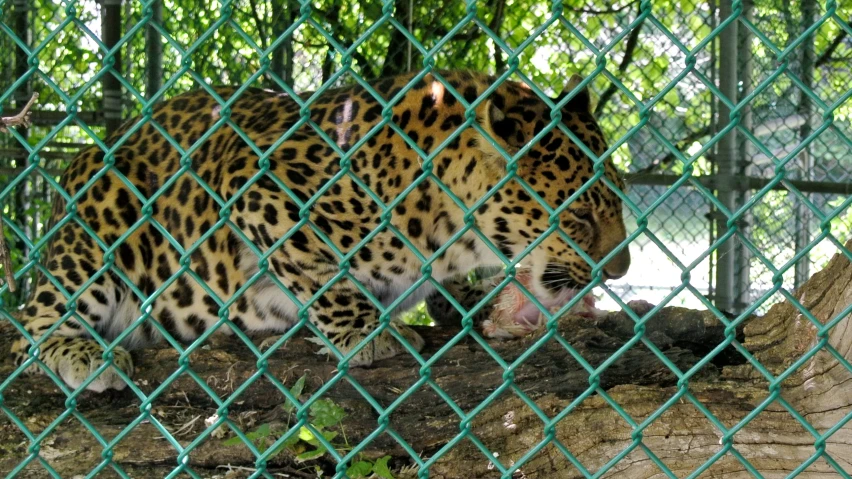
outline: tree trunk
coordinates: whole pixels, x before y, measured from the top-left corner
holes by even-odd
[[[331,77],[334,72],[336,64],[334,60],[336,51],[332,42],[328,42],[328,50],[322,65],[322,83],[325,84]],[[338,0],[333,1],[332,7],[326,17],[327,22],[331,25],[331,32],[333,37],[336,37],[337,29],[340,22],[339,21],[340,11],[341,7]]]
[[[122,87],[117,75],[121,75],[122,71],[121,54],[120,49],[114,52],[111,73],[105,74],[102,80],[103,90],[103,106],[107,135],[117,130],[122,125],[122,108],[121,95]],[[122,0],[101,0],[102,8],[101,21],[102,19],[103,42],[106,48],[111,49],[117,46],[122,37]]]
[[[723,434],[692,401],[697,402],[733,433],[732,449],[709,467],[700,477],[728,478],[751,477],[734,452],[766,478],[785,477],[815,454],[815,437],[785,409],[784,403],[797,412],[821,435],[838,426],[825,440],[824,453],[848,473],[852,471],[852,427],[842,421],[852,412],[852,373],[824,348],[788,375],[779,389],[784,402],[774,401],[748,421],[744,419],[768,400],[771,388],[765,377],[732,348],[725,349],[688,379],[687,395],[679,396],[678,377],[647,347],[639,342],[610,364],[600,376],[599,390],[582,400],[553,430],[553,436],[593,474],[633,444],[632,433],[643,445],[630,450],[603,477],[639,479],[665,477],[649,458],[648,450],[678,477],[687,476],[726,448]],[[434,390],[440,387],[467,415],[503,384],[505,371],[477,342],[467,338],[450,349],[429,370],[432,385],[425,383],[391,413],[387,425],[426,461],[442,452],[429,471],[430,477],[453,478],[500,477],[483,452],[467,438],[445,453],[440,450],[460,432],[460,418]],[[559,343],[549,341],[514,370],[514,389],[508,387],[470,421],[470,431],[507,468],[544,440],[544,422],[519,397],[520,390],[547,416],[553,419],[589,388],[589,373]],[[775,305],[765,316],[751,319],[737,334],[739,342],[775,378],[820,342],[817,329],[789,302]],[[645,337],[682,371],[687,371],[725,339],[724,325],[710,313],[672,307],[662,309],[646,324]],[[155,400],[150,414],[186,447],[205,429],[204,420],[215,413],[216,405],[189,375],[182,374]],[[574,317],[561,319],[557,330],[593,368],[600,365],[633,338],[635,323],[620,311],[593,320]],[[161,477],[176,467],[178,454],[148,419],[137,426],[113,448],[113,461],[132,477]],[[41,442],[39,454],[65,477],[86,473],[102,461],[103,447],[71,415]],[[257,371],[257,361],[238,340],[227,340],[228,347],[200,348],[191,355],[190,367],[223,399]],[[36,436],[65,409],[65,396],[44,377],[16,379],[2,394],[0,405],[20,418]],[[794,295],[824,325],[852,304],[852,264],[839,254]],[[295,338],[270,357],[268,371],[289,387],[306,374],[305,393],[312,393],[334,377],[335,364],[316,354],[317,345]],[[352,369],[349,374],[384,408],[419,381],[421,366],[408,355],[377,363],[374,367]],[[286,399],[263,377],[244,390],[229,409],[229,418],[246,431],[268,423],[273,431],[286,430],[287,414],[280,406]],[[129,391],[103,394],[83,393],[76,399],[77,410],[109,441],[140,414],[140,401]],[[329,389],[324,396],[346,409],[342,433],[333,442],[344,454],[379,427],[378,414],[345,379]],[[202,478],[231,471],[231,478],[251,475],[256,460],[245,446],[225,446],[221,438],[206,438],[189,454],[188,465]],[[178,353],[168,348],[134,353],[138,368],[135,381],[149,395],[178,369]],[[578,478],[584,475],[550,442],[524,463],[514,477],[539,478]],[[0,470],[9,471],[27,457],[28,440],[5,415],[0,421]],[[296,462],[290,448],[268,460],[268,471],[296,477],[316,477],[313,466],[317,464],[328,478],[335,472],[328,455],[307,465]],[[408,469],[400,475],[400,468],[413,463],[403,448],[388,433],[379,434],[364,448],[363,458],[389,456],[396,477],[413,477]],[[852,324],[845,315],[827,334],[827,343],[842,357],[852,357]],[[456,324],[420,329],[427,341],[426,359],[459,332]],[[489,343],[496,353],[511,365],[537,338]],[[826,458],[817,458],[797,478],[840,478]],[[649,423],[639,435],[603,396],[602,391],[638,424]],[[44,477],[44,469],[34,461],[19,477]],[[16,334],[2,322],[0,353]],[[0,379],[12,372],[6,363],[0,369]]]
[[[11,218],[20,224],[31,240],[39,236],[39,217],[37,209],[31,208],[33,199],[38,192],[38,175],[29,175],[29,180],[19,183],[14,196],[9,198],[9,203]],[[13,19],[14,30],[19,39],[27,46],[32,44],[31,14],[33,7],[32,3],[26,0],[19,0],[14,2]],[[16,44],[14,60],[14,72],[15,78],[24,78],[30,68],[28,54]],[[33,91],[31,78],[17,88],[14,95],[16,110],[20,112],[32,97]],[[14,139],[10,139],[16,153],[22,155],[14,161],[17,168],[25,168],[29,152]],[[18,291],[14,294],[19,298],[26,298],[30,292],[33,286],[31,278],[23,277],[17,284]],[[15,240],[12,247],[26,257],[30,254],[27,242],[12,235]],[[17,126],[16,130],[22,138],[29,139],[31,131],[29,127]],[[14,173],[9,180],[14,178]],[[0,208],[4,207],[0,202]]]
[[[162,25],[163,19],[163,2],[158,0],[150,4],[152,15],[148,25],[146,27],[146,38],[145,43],[147,64],[146,65],[146,80],[145,97],[150,100],[157,94],[161,88],[163,83],[163,40],[160,34],[153,25]]]
[[[392,28],[385,58],[383,62],[380,77],[388,77],[405,72],[407,68],[406,57],[407,45],[409,41],[400,29]],[[410,17],[412,13],[409,8],[409,0],[395,0],[394,18],[402,25],[408,25]]]
[[[271,71],[284,81],[288,85],[293,87],[294,83],[293,77],[295,60],[294,56],[293,39],[296,33],[294,32],[289,36],[272,52],[271,67]],[[299,4],[291,1],[286,1],[282,2],[271,2],[270,6],[272,10],[272,36],[269,42],[275,42],[299,17]],[[273,88],[280,89],[279,85],[273,85]]]

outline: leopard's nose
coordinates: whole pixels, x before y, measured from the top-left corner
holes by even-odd
[[[603,272],[607,279],[619,279],[626,275],[629,269],[631,261],[629,250],[629,247],[625,247],[604,266]]]

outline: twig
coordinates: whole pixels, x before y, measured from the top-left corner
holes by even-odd
[[[638,44],[639,36],[644,25],[644,20],[634,27],[629,36],[626,43],[624,55],[618,69],[619,73],[624,73],[632,62],[635,51]],[[606,104],[611,98],[617,92],[618,88],[615,83],[610,83],[609,87],[601,94],[598,104],[594,112],[596,116],[601,114]]]
[[[182,435],[186,435],[192,432],[192,428],[195,423],[201,418],[201,415],[197,415],[191,419],[191,420],[184,424],[177,430],[171,433],[173,436],[177,437]]]
[[[9,292],[14,293],[17,289],[12,267],[10,252],[6,244],[5,239],[2,216],[0,216],[0,263],[3,266],[5,275],[5,281],[8,286]]]
[[[841,28],[836,36],[829,45],[818,58],[815,62],[815,67],[819,67],[832,60],[832,55],[836,50],[843,42],[847,35],[847,31]]]
[[[681,151],[689,147],[694,142],[710,134],[710,126],[708,125],[698,130],[691,132],[678,142],[677,149]],[[676,158],[675,154],[670,152],[665,156],[658,160],[653,161],[647,166],[641,169],[636,172],[637,175],[645,174],[649,174],[660,168],[669,164]]]
[[[275,466],[275,468],[287,471],[288,474],[282,473],[269,473],[274,476],[281,477],[291,477],[289,474],[300,477],[311,478],[316,477],[312,475],[292,468],[286,467]],[[226,464],[228,465],[219,465],[215,467],[218,469],[227,469],[231,471],[257,472],[256,468]]]
[[[7,133],[9,128],[21,125],[28,128],[31,124],[31,114],[30,109],[39,97],[39,93],[33,93],[31,98],[20,112],[13,116],[0,118],[0,132]]]

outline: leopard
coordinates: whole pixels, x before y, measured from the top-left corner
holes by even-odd
[[[476,268],[503,267],[520,258],[532,269],[534,292],[544,298],[591,283],[594,263],[609,258],[594,274],[606,280],[623,277],[631,264],[620,195],[625,181],[607,154],[608,144],[590,106],[590,94],[581,75],[570,75],[561,93],[547,100],[525,82],[469,70],[432,70],[298,93],[251,86],[205,86],[153,103],[98,143],[76,154],[61,176],[51,211],[45,251],[37,258],[40,272],[30,298],[21,309],[23,334],[13,342],[12,355],[19,369],[27,373],[52,373],[68,386],[99,392],[124,389],[134,374],[133,356],[166,341],[189,344],[201,337],[233,336],[237,331],[273,338],[299,327],[325,337],[341,367],[363,367],[408,351],[422,352],[426,341],[399,316],[447,283]]]

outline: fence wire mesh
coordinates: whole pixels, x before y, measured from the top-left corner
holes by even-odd
[[[474,444],[501,477],[512,477],[545,446],[556,446],[584,477],[603,477],[633,450],[641,450],[667,477],[678,477],[642,441],[643,430],[677,401],[689,401],[722,433],[721,449],[689,477],[699,477],[723,456],[732,455],[755,477],[763,477],[736,449],[732,438],[770,404],[779,405],[814,436],[815,453],[799,470],[823,459],[842,477],[851,477],[825,449],[825,439],[835,431],[818,432],[781,397],[781,382],[818,351],[829,349],[827,333],[849,310],[823,326],[789,293],[837,251],[852,258],[842,245],[852,227],[848,195],[852,162],[852,74],[847,66],[852,55],[852,5],[835,2],[732,1],[729,14],[713,3],[632,1],[627,3],[495,0],[454,2],[444,0],[364,2],[352,0],[220,1],[0,1],[0,62],[5,72],[0,103],[6,112],[21,108],[34,90],[40,94],[33,126],[0,136],[0,207],[19,291],[0,286],[0,316],[31,343],[30,360],[0,380],[0,410],[26,437],[28,453],[8,477],[37,466],[58,478],[49,458],[39,453],[43,442],[63,421],[79,420],[103,447],[102,460],[87,476],[106,470],[129,477],[111,452],[140,422],[152,422],[177,454],[171,477],[198,476],[187,457],[224,425],[257,457],[253,477],[268,476],[267,462],[297,437],[308,437],[337,464],[334,477],[357,476],[356,460],[376,436],[388,434],[409,453],[420,477],[463,440]],[[728,330],[726,342],[689,370],[681,370],[662,353],[656,355],[678,378],[678,392],[641,422],[633,419],[599,384],[608,363],[593,367],[552,328],[530,348],[530,355],[550,340],[563,345],[588,373],[589,388],[557,414],[548,414],[513,383],[513,372],[529,355],[508,364],[473,330],[471,310],[464,315],[462,332],[428,359],[405,345],[420,365],[420,381],[401,390],[392,405],[382,407],[347,371],[354,352],[337,356],[339,373],[306,399],[267,371],[264,363],[274,351],[262,352],[229,321],[228,310],[240,297],[214,298],[221,312],[219,326],[232,328],[257,357],[257,374],[222,399],[192,369],[188,359],[216,328],[189,345],[170,342],[180,354],[179,369],[155,391],[147,394],[121,373],[140,402],[140,415],[114,438],[103,437],[76,407],[83,389],[114,364],[113,349],[134,329],[148,323],[170,337],[147,311],[113,341],[103,340],[105,364],[77,390],[68,389],[56,375],[40,365],[68,398],[66,412],[47,425],[35,427],[4,404],[4,395],[28,366],[36,364],[40,346],[48,336],[34,340],[13,313],[32,290],[53,229],[46,222],[56,195],[68,201],[66,221],[75,221],[74,199],[55,182],[77,150],[95,143],[106,152],[102,173],[112,169],[111,146],[101,140],[116,117],[151,120],[154,103],[193,89],[206,89],[222,108],[222,118],[198,143],[220,128],[232,128],[248,142],[252,142],[227,115],[228,108],[248,87],[266,87],[292,94],[358,83],[377,99],[383,98],[365,82],[411,70],[417,79],[441,69],[462,67],[524,82],[543,97],[561,90],[568,71],[580,73],[597,97],[595,113],[613,148],[596,161],[595,174],[578,194],[603,177],[602,163],[608,156],[630,174],[630,188],[623,195],[634,265],[628,275],[612,284],[592,283],[604,307],[624,308],[627,301],[639,297],[659,306],[643,317],[631,312],[637,334],[611,360],[640,342],[656,351],[643,335],[645,325],[661,307],[677,304],[712,310]],[[773,375],[735,341],[735,328],[748,315],[789,299],[819,331],[822,341],[780,376]],[[689,390],[689,381],[720,350],[733,345],[770,384],[766,401],[736,425],[723,425]],[[632,444],[595,471],[588,469],[554,433],[554,425],[592,395],[603,397],[631,428]],[[447,349],[471,336],[505,369],[504,382],[476,408],[465,412],[432,380],[430,370]],[[470,423],[499,393],[514,392],[541,420],[545,438],[512,463],[502,461],[470,431]],[[459,433],[429,457],[423,457],[387,424],[389,416],[419,388],[430,388],[458,414]],[[187,444],[150,414],[158,396],[181,375],[190,375],[218,406],[217,417]],[[227,412],[253,381],[271,381],[290,405],[296,421],[267,447],[257,446],[258,431],[243,431]],[[348,382],[376,412],[375,433],[341,449],[316,420],[319,411],[335,410],[322,396],[339,382]],[[755,180],[758,186],[737,186],[734,203],[723,204],[715,190],[736,178],[718,176],[719,143],[730,132],[738,133],[736,176]],[[146,295],[115,266],[115,254],[126,235],[107,245],[90,226],[81,225],[104,249],[104,269],[122,278],[146,306],[183,274],[202,284],[188,260],[154,295]],[[737,92],[734,98],[720,91],[721,38],[738,26]],[[228,227],[227,213],[239,196],[224,200],[185,161],[173,181],[187,176],[217,200],[222,219],[210,229]],[[719,285],[716,276],[719,247],[727,242],[737,242],[735,284]],[[306,327],[330,349],[335,349],[307,319],[308,303],[300,306],[300,322],[279,344]],[[433,157],[410,142],[421,158],[423,174],[411,184],[434,180]],[[340,262],[339,280],[354,281],[346,265],[361,245],[346,253],[329,244]],[[163,233],[183,259],[189,259],[198,245],[182,245],[162,226]],[[718,287],[730,287],[737,300],[723,307],[714,303]],[[161,195],[165,185],[143,202],[139,225],[153,220],[149,205]],[[240,87],[233,99],[223,99],[209,87],[220,83]],[[297,127],[314,128],[309,119],[313,95],[299,104],[305,113]],[[404,136],[388,114],[390,103],[379,99],[385,109],[377,128],[388,126]],[[269,275],[268,253],[254,249],[261,266],[255,280]],[[75,302],[92,280],[70,295],[64,321],[74,316]],[[356,178],[348,162],[353,152],[341,152],[341,176]],[[270,152],[254,146],[263,174],[268,173]],[[162,134],[187,160],[191,154],[163,130]],[[110,103],[109,79],[117,83],[120,102]],[[371,337],[388,327],[389,311],[382,310],[382,325]],[[420,255],[427,282],[431,258]],[[852,366],[837,351],[829,351],[851,372]],[[461,129],[478,127],[469,114]],[[317,199],[300,202],[301,211],[309,210]],[[119,32],[113,44],[107,44],[108,31]],[[510,165],[505,181],[517,180]],[[541,205],[552,216],[563,210]],[[386,217],[376,230],[392,227]],[[565,127],[553,120],[545,130]],[[336,142],[317,129],[333,149]],[[401,198],[382,207],[390,212]],[[407,248],[417,249],[398,231]],[[514,279],[511,267],[503,287]],[[465,105],[472,111],[481,99]]]

